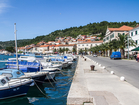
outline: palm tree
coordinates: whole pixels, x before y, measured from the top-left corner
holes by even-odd
[[[88,50],[86,47],[84,51],[85,53],[86,55]]]
[[[113,46],[113,42],[111,40],[108,44],[108,48],[110,51],[109,50],[109,55],[113,54],[112,53]]]
[[[118,42],[115,38],[113,41],[112,39],[112,50],[113,48],[115,52],[116,51],[118,50],[120,45],[119,44],[119,40]]]
[[[67,55],[67,52],[70,50],[67,48],[65,50]]]
[[[125,50],[124,50],[128,44],[128,42],[130,46],[136,46],[136,45],[135,43],[132,39],[128,40],[128,36],[126,35],[122,35],[120,34],[118,39],[119,41],[119,46],[122,58],[124,58]]]
[[[63,52],[61,48],[59,48],[58,52],[61,53]]]
[[[80,48],[79,53],[83,54],[83,50],[81,49]]]
[[[77,52],[75,47],[74,49],[73,47],[72,52],[75,53]]]
[[[99,45],[101,53],[102,54],[104,54],[102,56],[106,55],[105,54],[105,45],[102,43],[103,44]]]
[[[63,55],[66,50],[64,47],[62,50]]]
[[[105,43],[104,46],[105,51],[106,53],[105,52],[106,56],[105,54],[106,58],[108,55],[108,50],[109,48],[108,43]]]
[[[54,48],[53,53],[57,52],[56,48],[55,50]]]

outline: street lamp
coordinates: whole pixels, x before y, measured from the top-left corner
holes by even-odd
[[[129,58],[129,33],[127,34],[128,42],[128,60]]]

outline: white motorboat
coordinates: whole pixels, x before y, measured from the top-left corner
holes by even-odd
[[[0,100],[14,97],[26,95],[30,86],[33,86],[34,84],[32,79],[10,79],[6,76],[4,76],[0,75]]]

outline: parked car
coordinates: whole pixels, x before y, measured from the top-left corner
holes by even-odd
[[[118,52],[112,52],[112,54],[110,56],[111,59],[121,59],[121,53],[117,51]]]
[[[93,57],[97,57],[96,53],[95,55],[94,53]]]

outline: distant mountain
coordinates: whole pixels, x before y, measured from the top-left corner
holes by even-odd
[[[99,33],[103,33],[99,36],[103,38],[106,32],[107,27],[114,28],[118,28],[124,25],[125,25],[129,26],[134,27],[138,24],[139,24],[139,23],[135,21],[133,22],[113,22],[101,21],[103,22],[98,23],[100,22],[95,23],[91,23],[84,26],[77,27],[73,27],[67,28],[63,30],[57,30],[47,35],[38,36],[35,38],[31,39],[27,39],[19,40],[17,41],[18,45],[18,47],[19,47],[31,44],[35,44],[43,40],[43,41],[47,42],[50,41],[54,41],[56,37],[61,37],[70,36],[75,38],[79,35],[81,34],[82,35],[90,35]],[[14,41],[7,41],[5,42],[0,42],[0,46],[1,50],[2,48],[6,48],[8,46],[14,46]]]

